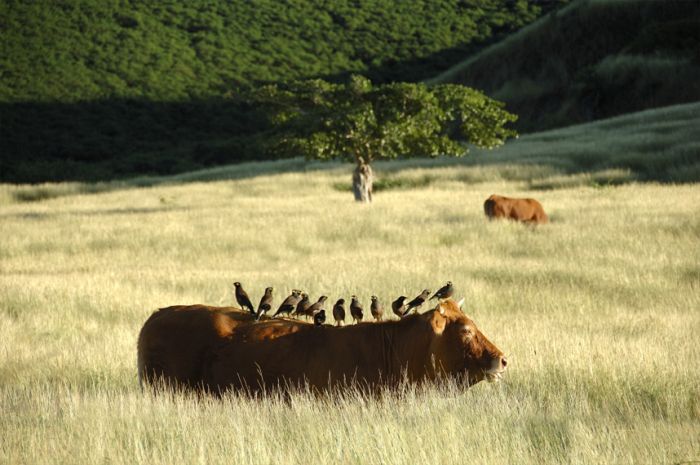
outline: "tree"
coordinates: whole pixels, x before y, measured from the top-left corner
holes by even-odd
[[[354,74],[346,84],[330,83],[319,79],[266,85],[237,96],[245,103],[266,112],[276,131],[269,141],[271,148],[281,156],[294,156],[303,155],[308,159],[328,160],[335,159],[346,160],[357,164],[353,176],[353,189],[357,201],[371,202],[373,177],[371,163],[376,160],[414,157],[463,156],[468,152],[467,142],[480,147],[492,148],[502,144],[506,138],[517,135],[514,131],[505,127],[507,123],[515,121],[517,117],[503,109],[503,104],[487,97],[479,91],[456,84],[443,84],[430,87],[421,83],[395,83],[375,86],[366,78]]]

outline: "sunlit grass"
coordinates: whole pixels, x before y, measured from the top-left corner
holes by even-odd
[[[667,463],[700,459],[700,386],[698,330],[700,326],[700,191],[696,184],[640,184],[626,178],[625,170],[565,172],[546,157],[535,162],[531,146],[565,149],[566,141],[545,143],[543,135],[463,163],[411,161],[377,167],[378,174],[406,180],[432,178],[428,184],[379,191],[372,206],[354,204],[351,194],[336,187],[349,181],[349,167],[288,161],[290,172],[253,164],[237,176],[235,167],[185,179],[134,183],[97,190],[79,185],[48,187],[71,192],[27,202],[15,193],[32,190],[31,186],[1,186],[0,232],[0,462],[5,463],[483,463]],[[232,281],[242,281],[256,302],[267,285],[275,286],[278,303],[293,287],[334,299],[357,293],[368,307],[370,294],[377,294],[386,304],[399,294],[414,295],[425,287],[435,289],[449,279],[455,283],[471,317],[509,357],[509,371],[504,383],[479,385],[465,393],[450,385],[413,389],[371,400],[350,392],[317,399],[300,392],[290,399],[257,400],[229,395],[221,400],[180,396],[150,396],[139,391],[136,375],[136,338],[141,325],[155,308],[184,303],[232,304]],[[540,229],[484,220],[482,203],[492,193],[538,197],[552,221]],[[560,165],[577,163],[562,155]]]

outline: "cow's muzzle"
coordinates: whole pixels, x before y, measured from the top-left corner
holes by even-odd
[[[484,372],[486,379],[491,382],[501,380],[508,364],[508,362],[505,356],[500,356],[493,359],[491,367]]]

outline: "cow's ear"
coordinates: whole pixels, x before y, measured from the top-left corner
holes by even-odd
[[[446,314],[445,313],[445,310],[442,305],[442,304],[438,302],[436,306],[433,310],[436,311],[442,315]]]
[[[433,330],[435,334],[440,335],[443,333],[447,320],[444,316],[444,309],[441,309],[440,303],[434,310],[425,314],[427,316],[429,316],[429,320]]]

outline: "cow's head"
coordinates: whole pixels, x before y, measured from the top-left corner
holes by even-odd
[[[450,299],[438,304],[434,310],[428,312],[423,315],[430,323],[435,334],[432,345],[431,351],[437,371],[447,375],[454,376],[467,382],[471,385],[485,379],[491,381],[499,380],[505,371],[507,365],[507,361],[502,351],[495,346],[476,326],[474,322],[461,310],[461,305]]]

